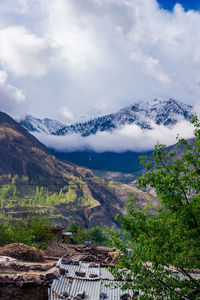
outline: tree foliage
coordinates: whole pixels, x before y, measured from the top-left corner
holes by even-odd
[[[13,219],[7,220],[4,222],[0,223],[0,246],[3,246],[7,244],[14,243],[23,243],[30,246],[34,246],[38,248],[42,248],[46,246],[53,238],[49,228],[50,224],[46,219],[40,217],[30,216],[24,220],[17,220]]]
[[[102,245],[106,244],[107,240],[106,233],[105,235],[104,230],[102,227],[98,226],[91,228],[86,228],[81,225],[81,224],[74,222],[72,223],[71,223],[67,229],[68,232],[72,232],[73,234],[73,240],[75,244],[81,244],[85,242],[85,241],[89,241],[96,244],[100,244]]]
[[[200,277],[195,277],[194,273],[200,273],[200,122],[195,116],[191,122],[193,123],[195,139],[187,141],[181,138],[177,138],[178,142],[175,150],[169,152],[164,145],[156,144],[152,159],[141,158],[148,171],[138,179],[139,186],[143,188],[150,186],[156,189],[160,205],[155,208],[149,204],[143,209],[138,208],[133,196],[130,196],[127,203],[127,213],[123,216],[116,217],[120,220],[123,229],[130,238],[125,240],[115,233],[111,234],[112,242],[122,252],[117,265],[112,271],[116,278],[128,277],[132,280],[124,282],[123,287],[141,291],[141,299],[200,299]],[[132,249],[127,253],[128,248]],[[128,271],[124,270],[125,267]]]

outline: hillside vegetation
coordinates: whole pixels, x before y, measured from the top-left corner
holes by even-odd
[[[125,200],[130,193],[134,191],[139,206],[143,206],[148,200],[148,194],[129,186],[103,180],[94,175],[91,171],[57,159],[49,153],[48,149],[33,136],[5,113],[0,113],[0,149],[1,153],[0,160],[0,212],[3,219],[9,216],[13,218],[23,218],[31,214],[46,215],[52,222],[68,226],[72,222],[79,222],[86,226],[91,226],[105,224],[112,226],[119,226],[114,217],[116,214],[125,212]]]

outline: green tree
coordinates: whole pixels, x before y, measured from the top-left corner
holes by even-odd
[[[34,246],[38,248],[43,248],[48,244],[50,243],[53,238],[53,235],[51,234],[50,227],[49,229],[50,224],[46,219],[39,217],[34,216],[30,216],[24,220],[16,220],[12,219],[8,220],[3,223],[0,223],[0,246],[3,246],[10,243],[23,243],[30,246]]]
[[[83,242],[89,239],[89,237],[88,232],[86,228],[83,227],[83,226],[76,222],[72,222],[67,229],[68,232],[72,232],[73,234],[73,240],[75,244],[80,244],[85,243]]]
[[[123,216],[116,217],[121,221],[122,228],[129,238],[125,240],[116,233],[111,234],[112,241],[115,246],[120,249],[122,254],[119,258],[118,263],[112,271],[116,278],[128,277],[132,280],[123,282],[123,287],[141,291],[140,299],[200,299],[200,280],[193,275],[194,272],[200,272],[200,122],[195,116],[191,122],[194,124],[194,131],[195,139],[187,141],[178,137],[178,142],[175,150],[169,152],[164,145],[157,144],[152,159],[142,158],[143,162],[147,168],[147,172],[138,180],[140,187],[144,188],[149,185],[156,189],[160,205],[156,207],[149,204],[143,209],[139,209],[135,201],[133,195],[129,197],[127,205],[127,213]]]
[[[106,244],[107,240],[107,237],[105,233],[104,234],[104,229],[102,227],[98,226],[95,227],[88,230],[88,239],[92,242],[98,244],[102,244],[100,245]]]

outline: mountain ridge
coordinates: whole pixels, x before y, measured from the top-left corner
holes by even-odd
[[[175,125],[178,121],[181,118],[189,121],[193,114],[192,109],[194,108],[191,106],[183,103],[171,98],[167,100],[154,99],[152,103],[140,101],[134,104],[121,109],[118,112],[95,118],[88,121],[76,123],[71,125],[65,125],[62,127],[63,124],[57,121],[46,119],[41,120],[35,118],[31,116],[27,117],[23,120],[19,121],[20,124],[30,131],[36,131],[42,133],[56,135],[61,136],[75,133],[80,134],[84,137],[98,133],[96,132],[108,131],[112,131],[112,130],[125,125],[135,124],[143,129],[152,129],[151,122],[153,122],[159,125],[170,126]],[[50,128],[45,120],[51,121],[52,128]],[[41,123],[44,127],[44,123],[48,128],[44,129],[43,126],[41,129]]]
[[[17,121],[17,122],[29,131],[32,132],[37,132],[45,134],[52,134],[66,125],[61,122],[47,118],[42,119],[36,118],[29,114],[27,115],[25,115],[25,117],[18,120]]]

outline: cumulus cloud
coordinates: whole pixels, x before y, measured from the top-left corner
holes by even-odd
[[[0,70],[0,110],[8,113],[16,115],[21,113],[24,110],[25,106],[25,102],[26,98],[24,93],[22,89],[17,88],[11,84],[7,83],[7,78],[8,78],[7,74],[5,70]]]
[[[104,151],[119,152],[117,153],[128,151],[146,151],[152,149],[157,142],[167,145],[171,145],[176,143],[177,134],[180,134],[180,136],[185,138],[189,138],[193,137],[193,132],[194,128],[189,122],[185,121],[181,121],[172,127],[168,127],[161,125],[151,124],[153,130],[143,130],[136,125],[126,125],[111,132],[98,132],[97,134],[84,137],[78,134],[74,134],[63,136],[53,136],[37,134],[36,135],[47,147],[55,149],[59,151],[68,152],[74,151],[91,150],[97,152],[106,152]]]
[[[33,34],[28,31],[24,26],[11,26],[0,30],[0,41],[1,39],[0,48],[0,60],[1,64],[6,70],[11,71],[14,75],[19,76],[43,76],[46,74],[48,66],[48,47],[46,42],[42,39],[37,37]]]
[[[56,53],[54,58],[56,63],[65,69],[66,80],[65,99],[68,108],[75,114],[84,114],[92,109],[96,109],[99,102],[99,109],[103,113],[114,111],[139,99],[152,99],[157,96],[168,97],[173,97],[188,103],[194,103],[199,99],[200,89],[195,83],[200,81],[198,70],[200,59],[199,53],[200,35],[198,31],[200,24],[200,13],[193,11],[185,12],[181,5],[177,4],[172,13],[161,9],[155,0],[139,0],[123,1],[119,0],[99,1],[88,0],[82,1],[62,0],[58,1],[53,0],[47,5],[43,4],[43,11],[47,11],[43,29],[45,33],[45,37],[51,41]],[[107,99],[106,104],[102,107],[99,99]]]
[[[199,47],[200,43],[200,13],[193,10],[185,12],[181,5],[177,4],[172,12],[161,9],[155,0],[50,0],[39,1],[17,0],[13,10],[12,0],[2,0],[0,4],[0,63],[7,72],[11,72],[15,85],[26,89],[28,93],[29,113],[40,115],[63,120],[60,110],[61,107],[65,107],[75,116],[79,117],[95,110],[101,115],[115,111],[141,99],[150,101],[157,97],[174,98],[189,104],[194,104],[200,100],[200,77],[199,73],[200,61]]]

